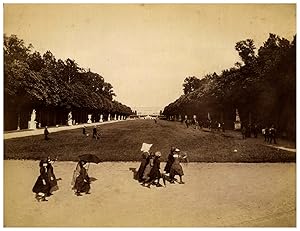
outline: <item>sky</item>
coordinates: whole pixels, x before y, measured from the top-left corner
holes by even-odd
[[[234,47],[236,42],[250,38],[254,40],[258,49],[268,37],[269,33],[274,33],[291,41],[296,32],[296,4],[149,4],[10,4],[6,3],[3,10],[4,20],[3,32],[7,35],[15,34],[27,44],[31,43],[35,50],[43,54],[49,49],[57,59],[74,59],[80,67],[87,68],[103,76],[106,82],[111,83],[116,94],[116,100],[132,108],[141,107],[152,107],[163,108],[184,94],[182,85],[186,77],[193,76],[201,78],[210,73],[219,73],[223,70],[234,66],[237,61],[241,61]]]

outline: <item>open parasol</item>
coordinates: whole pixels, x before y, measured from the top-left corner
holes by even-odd
[[[99,158],[97,158],[99,157],[93,154],[82,154],[84,155],[80,155],[79,158],[80,160],[90,163],[95,163],[97,164],[101,162]]]

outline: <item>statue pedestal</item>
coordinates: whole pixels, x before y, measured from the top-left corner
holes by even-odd
[[[234,122],[234,130],[240,130],[241,128],[241,122]]]
[[[28,121],[28,129],[36,129],[36,121]]]
[[[72,126],[73,125],[72,121],[73,122],[72,120],[68,120],[67,124],[68,122],[68,126]]]

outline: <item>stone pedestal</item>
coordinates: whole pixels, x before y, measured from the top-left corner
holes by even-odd
[[[114,120],[117,120],[117,115],[115,114]]]
[[[111,117],[110,113],[108,116],[108,121],[112,120],[111,119],[110,117]]]
[[[120,120],[120,114],[118,117],[118,120]]]
[[[101,113],[99,122],[103,122],[103,115]]]
[[[67,124],[69,125],[67,126],[72,126],[73,125],[73,121],[72,120],[68,120]]]
[[[241,122],[234,122],[234,130],[240,130],[241,128]]]
[[[92,120],[92,115],[90,114],[88,115],[88,119],[87,123],[89,124],[93,123],[92,122],[91,118]]]
[[[28,129],[36,129],[36,121],[28,121]]]

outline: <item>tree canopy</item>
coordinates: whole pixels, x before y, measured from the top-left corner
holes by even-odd
[[[33,51],[33,45],[26,46],[23,40],[14,35],[8,36],[4,35],[4,94],[6,104],[21,110],[25,108],[46,107],[55,107],[73,109],[79,109],[98,110],[111,113],[116,113],[126,115],[132,114],[131,108],[112,99],[116,96],[113,90],[113,86],[109,83],[105,81],[101,75],[81,67],[77,64],[75,60],[68,58],[64,61],[60,59],[57,60],[50,50],[41,55],[38,51]]]
[[[215,120],[229,120],[233,122],[235,115],[235,108],[239,110],[242,121],[248,123],[250,119],[254,122],[266,127],[275,124],[279,130],[287,132],[290,137],[295,138],[296,110],[296,35],[292,42],[273,34],[269,34],[269,38],[264,43],[257,51],[253,40],[249,39],[237,42],[235,48],[241,59],[242,63],[236,63],[234,67],[224,70],[218,76],[216,73],[207,75],[200,79],[196,77],[189,77],[184,80],[183,89],[184,94],[176,100],[165,107],[163,112],[165,116],[183,115],[196,115],[202,119],[206,119],[208,111]]]

